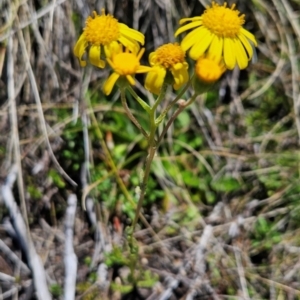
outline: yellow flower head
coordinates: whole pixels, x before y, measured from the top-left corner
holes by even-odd
[[[105,61],[101,59],[101,50],[104,49],[105,55],[106,57],[110,57],[114,49],[118,47],[118,41],[131,51],[137,53],[140,48],[139,43],[144,44],[144,35],[138,31],[130,28],[126,25],[117,21],[112,15],[106,14],[104,9],[102,9],[102,14],[98,15],[94,10],[93,17],[89,16],[86,21],[86,25],[74,48],[74,55],[79,58],[80,64],[82,67],[86,66],[86,61],[82,59],[82,57],[89,46],[89,52],[88,54],[90,63],[100,68],[105,68]]]
[[[193,29],[190,33],[188,33],[182,41],[181,45],[184,51],[190,48],[189,54],[192,59],[196,60],[205,53],[213,56],[218,59],[224,57],[225,66],[229,69],[233,69],[237,64],[241,70],[242,69],[246,68],[250,59],[252,58],[254,49],[253,45],[257,46],[256,37],[242,27],[245,21],[245,15],[240,15],[239,11],[235,9],[235,3],[228,9],[226,1],[222,6],[213,1],[212,6],[207,8],[201,16],[191,18],[187,18],[180,20],[180,25],[189,22],[191,22],[180,27],[175,33],[175,37],[186,30]]]
[[[198,79],[203,82],[208,83],[213,83],[219,79],[224,72],[225,72],[226,68],[223,62],[208,56],[201,56],[197,61],[195,67],[195,74]]]
[[[193,86],[195,91],[199,94],[201,94],[208,91],[214,84],[222,75],[226,70],[226,68],[222,60],[214,58],[214,57],[208,55],[204,55],[199,58],[196,63],[195,68],[195,74],[193,82]]]
[[[106,95],[110,94],[115,84],[120,77],[125,78],[131,85],[135,85],[135,81],[133,76],[137,73],[143,73],[147,72],[151,70],[151,68],[147,66],[140,65],[140,60],[145,50],[143,47],[139,52],[140,53],[129,52],[128,47],[124,53],[122,45],[119,45],[119,47],[115,49],[112,54],[111,58],[107,58],[107,61],[114,71],[109,77],[104,84],[103,90]]]
[[[176,43],[174,44],[169,43],[161,46],[154,52],[150,53],[149,58],[150,65],[152,66],[152,70],[148,73],[146,77],[145,84],[146,89],[155,94],[159,94],[167,73],[168,71],[171,73],[173,80],[173,86],[175,90],[176,90],[183,86],[187,82],[189,78],[188,71],[188,65],[185,59],[185,53],[179,44]]]

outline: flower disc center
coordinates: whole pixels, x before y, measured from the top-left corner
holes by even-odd
[[[155,51],[155,55],[154,58],[155,64],[159,64],[163,66],[163,67],[167,69],[172,67],[178,63],[182,63],[184,62],[185,54],[180,45],[176,43],[174,44],[169,43],[164,45],[160,47]]]
[[[94,11],[94,17],[88,17],[86,21],[86,26],[84,29],[84,33],[87,41],[93,45],[107,45],[114,41],[117,41],[120,35],[119,25],[117,19],[110,15],[105,15],[104,9],[102,11],[102,15],[98,15]]]
[[[124,53],[120,53],[114,56],[113,59],[113,63],[115,72],[119,74],[124,76],[127,75],[131,75],[135,74],[140,65],[139,59],[134,54],[125,52]]]
[[[216,35],[220,37],[230,37],[230,38],[234,37],[238,34],[241,27],[245,23],[244,15],[239,16],[240,12],[234,9],[235,5],[233,4],[231,8],[227,8],[227,2],[222,6],[213,2],[211,7],[206,9],[202,17],[202,24],[210,31]]]

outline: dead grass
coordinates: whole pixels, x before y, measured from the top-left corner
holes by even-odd
[[[181,118],[180,125],[170,130],[154,164],[152,177],[163,193],[159,200],[145,207],[144,221],[135,234],[138,244],[138,276],[145,280],[147,270],[151,272],[147,282],[156,278],[156,283],[150,287],[141,285],[129,293],[120,292],[128,286],[128,265],[122,263],[107,267],[105,253],[114,253],[115,249],[122,249],[121,253],[126,259],[126,227],[128,219],[123,206],[134,198],[134,188],[130,183],[130,178],[143,163],[141,139],[133,133],[123,133],[122,139],[130,139],[126,158],[114,158],[119,172],[112,171],[110,160],[90,129],[94,113],[111,153],[115,153],[121,133],[108,126],[111,111],[115,111],[122,115],[123,111],[117,104],[118,96],[92,104],[93,112],[88,106],[85,95],[95,96],[108,72],[89,68],[82,70],[72,52],[73,47],[84,25],[85,18],[94,10],[104,7],[120,20],[145,34],[147,53],[163,43],[175,41],[173,35],[180,17],[199,14],[210,1],[79,1],[5,1],[0,2],[0,132],[1,184],[5,185],[13,167],[18,171],[13,193],[45,271],[48,286],[57,299],[62,299],[65,276],[64,254],[65,248],[65,218],[69,193],[77,193],[78,203],[74,226],[73,246],[78,260],[76,299],[298,299],[300,295],[299,264],[299,203],[300,71],[300,2],[296,0],[277,0],[239,1],[237,6],[246,16],[248,29],[255,34],[259,42],[257,60],[245,71],[228,72],[220,84],[219,90],[224,94],[203,97],[188,111],[188,125]],[[4,299],[37,299],[33,285],[34,279],[24,264],[28,264],[16,234],[16,226],[2,194],[0,201],[0,296]],[[85,167],[89,163],[106,168],[109,176],[116,178],[106,196],[90,193],[85,213],[80,204],[81,191],[96,180]],[[232,192],[222,190],[220,180],[227,177],[234,178],[241,188]],[[188,186],[183,170],[198,178],[204,187]],[[112,211],[100,199],[118,196],[118,200]],[[138,156],[132,165],[123,166],[132,151]],[[202,146],[193,146],[194,136],[201,136]],[[83,124],[80,130],[69,126],[78,122]],[[138,92],[147,95],[142,85],[137,85]],[[71,149],[72,157],[65,157],[65,149]],[[209,203],[209,193],[213,193],[215,200]],[[188,136],[186,140],[181,140],[180,135]],[[69,146],[72,141],[78,145]]]

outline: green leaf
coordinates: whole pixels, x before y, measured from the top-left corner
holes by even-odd
[[[231,177],[224,177],[212,182],[211,185],[214,190],[220,192],[231,192],[239,190],[241,188],[240,184],[235,178]]]

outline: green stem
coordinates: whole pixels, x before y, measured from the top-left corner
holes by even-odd
[[[192,75],[188,82],[187,82],[185,86],[179,93],[174,100],[170,102],[170,103],[166,108],[156,120],[156,124],[159,125],[165,117],[169,111],[174,105],[179,100],[189,87],[190,86],[194,75]]]
[[[146,162],[144,174],[140,189],[140,194],[136,211],[135,217],[132,224],[132,235],[133,233],[136,225],[138,221],[140,215],[140,211],[145,197],[146,192],[147,184],[149,177],[152,162],[156,152],[157,147],[155,139],[155,135],[157,127],[155,123],[156,110],[155,110],[160,101],[162,101],[163,98],[166,92],[166,90],[167,86],[164,84],[161,92],[153,107],[151,109],[149,113],[150,129],[150,133],[148,141],[149,152],[148,155]]]
[[[92,120],[93,125],[95,125],[96,133],[96,134],[100,141],[102,148],[103,149],[109,165],[116,177],[116,180],[127,201],[131,203],[135,207],[135,203],[131,197],[131,196],[127,188],[119,174],[119,172],[112,158],[109,150],[104,140],[104,138],[101,130],[98,124],[96,117],[95,117],[93,109],[91,107],[91,111],[90,115]],[[159,238],[148,222],[145,218],[140,212],[139,216],[144,225],[149,229],[154,237],[158,240],[159,240]],[[84,208],[85,210],[85,205]]]
[[[180,113],[187,107],[193,103],[196,99],[198,94],[194,94],[188,101],[182,100],[179,102],[179,106],[178,108],[168,121],[163,130],[161,134],[158,139],[157,144],[159,145],[162,139],[168,130],[171,125]]]
[[[139,97],[133,89],[129,83],[126,87],[131,94],[137,101],[142,107],[146,112],[150,113],[151,108],[144,100]]]
[[[156,152],[156,147],[150,147],[149,152],[146,163],[145,170],[142,183],[141,186],[140,195],[138,203],[134,220],[132,224],[132,234],[138,221],[140,215],[140,211],[142,207],[143,202],[145,197],[147,185],[148,180],[150,172],[152,162]]]
[[[149,137],[149,136],[147,132],[143,129],[141,125],[138,121],[133,115],[130,110],[127,104],[125,94],[125,88],[121,88],[121,100],[123,107],[124,108],[126,113],[129,118],[136,126],[148,141]]]
[[[167,80],[165,80],[161,88],[161,89],[160,93],[153,106],[151,109],[152,111],[156,111],[156,110],[158,106],[165,97],[168,85],[166,81]]]

